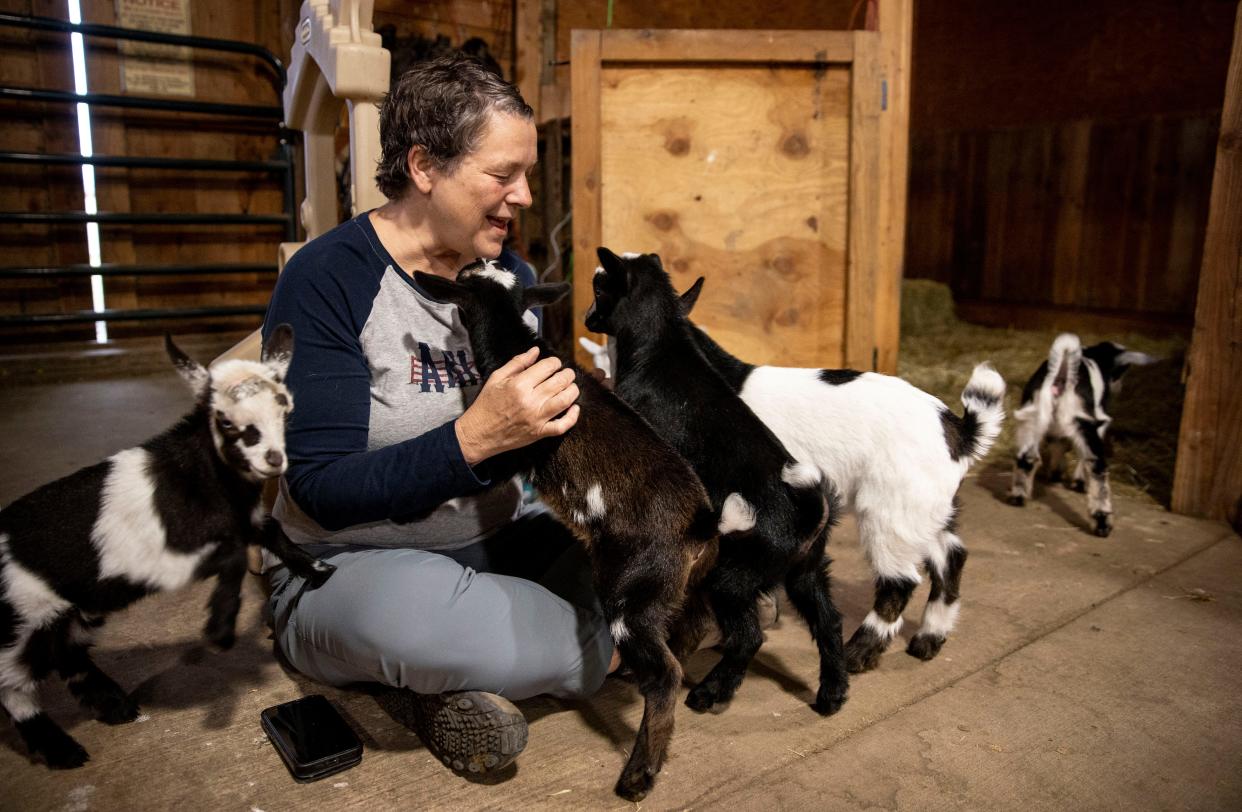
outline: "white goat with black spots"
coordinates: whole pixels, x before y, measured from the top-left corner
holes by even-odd
[[[172,428],[144,443],[40,488],[0,511],[0,703],[12,718],[30,752],[55,768],[76,768],[89,759],[87,751],[39,708],[38,683],[54,670],[60,674],[80,703],[105,723],[118,724],[136,719],[139,708],[121,687],[99,669],[88,653],[92,635],[108,615],[151,593],[180,589],[196,579],[217,575],[204,634],[214,644],[224,649],[233,645],[248,543],[262,544],[316,586],[335,569],[291,544],[268,516],[261,499],[264,482],[285,472],[284,422],[293,400],[282,382],[292,354],[292,329],[282,324],[265,345],[261,362],[238,360],[223,362],[209,370],[191,360],[168,339],[165,346],[176,368],[197,395],[196,408]]]
[[[1112,419],[1106,411],[1109,398],[1120,386],[1120,380],[1130,366],[1152,364],[1158,359],[1144,353],[1129,350],[1113,342],[1102,342],[1083,349],[1079,336],[1064,332],[1054,340],[1047,360],[1041,364],[1024,387],[1021,405],[1015,413],[1017,422],[1016,455],[1009,502],[1020,507],[1031,497],[1034,475],[1042,460],[1041,446],[1046,446],[1049,458],[1047,469],[1050,481],[1059,481],[1065,451],[1072,447],[1078,459],[1071,485],[1073,489],[1086,492],[1095,535],[1106,538],[1113,529],[1113,511],[1107,465],[1112,452],[1105,435]]]
[[[907,647],[907,653],[924,660],[934,658],[957,621],[961,573],[967,553],[956,531],[956,492],[972,464],[986,456],[1002,428],[1005,383],[988,363],[976,366],[961,397],[965,413],[960,418],[937,399],[897,377],[846,369],[788,368],[750,365],[729,354],[697,326],[691,325],[695,344],[729,385],[776,436],[795,459],[815,465],[838,489],[842,510],[853,510],[857,517],[861,544],[875,575],[874,607],[846,645],[847,668],[855,673],[873,669],[902,624],[902,614],[925,566],[932,584],[921,627]],[[683,312],[688,315],[702,290],[702,277],[680,297]]]

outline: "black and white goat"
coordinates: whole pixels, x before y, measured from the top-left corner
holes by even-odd
[[[854,673],[872,670],[902,625],[902,614],[925,566],[932,584],[920,629],[907,646],[908,654],[926,660],[935,657],[958,619],[961,572],[968,553],[956,533],[956,493],[971,464],[987,455],[1002,427],[1005,383],[988,363],[976,366],[961,396],[965,414],[960,418],[936,398],[897,377],[845,369],[813,369],[750,365],[729,354],[697,326],[689,325],[698,348],[729,385],[799,461],[814,464],[837,489],[843,509],[857,514],[860,542],[875,575],[875,596],[872,610],[845,646],[847,666]],[[681,296],[682,312],[689,315],[702,289],[702,277]]]
[[[492,478],[527,472],[534,488],[587,548],[592,562],[597,593],[623,661],[633,672],[645,700],[645,710],[633,750],[615,788],[620,796],[636,802],[646,796],[661,768],[673,730],[675,697],[683,673],[667,642],[682,609],[688,585],[699,580],[716,556],[718,518],[703,486],[684,459],[659,438],[639,416],[589,374],[566,362],[577,374],[579,419],[571,431],[495,457],[484,464]],[[469,333],[478,371],[485,377],[514,357],[537,345],[543,358],[554,354],[521,318],[526,308],[553,303],[570,290],[566,283],[521,287],[513,274],[486,263],[463,270],[456,282],[418,272],[414,278],[434,297],[455,304]]]
[[[1158,359],[1144,353],[1129,350],[1113,342],[1102,342],[1083,349],[1078,335],[1062,332],[1053,342],[1049,355],[1024,386],[1021,405],[1014,415],[1017,421],[1016,456],[1009,502],[1020,507],[1032,496],[1034,474],[1042,461],[1041,446],[1046,445],[1049,457],[1047,470],[1050,481],[1060,480],[1064,452],[1072,447],[1078,459],[1071,485],[1073,489],[1086,492],[1095,535],[1106,538],[1113,529],[1111,494],[1108,475],[1108,463],[1112,448],[1105,438],[1112,419],[1106,411],[1110,394],[1116,391],[1124,374],[1130,366],[1152,364]]]
[[[285,471],[284,420],[293,403],[282,381],[292,354],[292,330],[285,324],[271,335],[260,361],[226,361],[209,370],[191,360],[168,338],[165,346],[177,370],[197,395],[196,408],[173,427],[145,443],[37,489],[0,511],[0,700],[31,752],[56,769],[78,767],[88,760],[88,752],[40,709],[37,684],[55,669],[82,705],[110,725],[132,721],[139,708],[116,683],[97,667],[88,653],[92,635],[108,615],[149,594],[176,589],[207,576],[219,576],[210,599],[205,636],[221,649],[232,646],[249,543],[260,543],[313,583],[322,583],[334,569],[291,544],[268,516],[260,498],[264,481]]]
[[[755,607],[759,596],[783,584],[795,609],[806,619],[820,654],[820,675],[814,709],[826,715],[837,712],[847,698],[848,680],[843,651],[840,615],[830,597],[826,544],[836,509],[832,486],[813,465],[798,463],[710,365],[696,347],[679,301],[656,254],[619,257],[602,246],[597,252],[602,264],[593,277],[595,299],[585,318],[588,329],[613,336],[616,344],[615,391],[687,459],[705,484],[714,506],[722,510],[722,533],[717,564],[704,582],[704,591],[722,633],[722,660],[688,695],[687,706],[702,711],[733,697],[763,639]],[[674,646],[682,654],[693,650],[696,639]]]

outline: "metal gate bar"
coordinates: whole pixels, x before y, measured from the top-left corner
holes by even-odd
[[[251,55],[263,61],[272,69],[277,106],[201,102],[95,93],[80,94],[57,90],[12,86],[0,87],[0,100],[90,105],[200,115],[222,116],[275,123],[279,157],[271,160],[230,161],[143,156],[41,154],[11,151],[0,152],[0,164],[109,167],[204,172],[268,172],[277,174],[282,185],[284,214],[123,212],[89,214],[85,212],[0,212],[0,224],[98,223],[104,225],[222,225],[226,224],[281,225],[287,242],[297,238],[297,214],[293,133],[283,126],[282,95],[287,76],[283,62],[268,50],[254,43],[82,23],[76,24],[51,18],[0,12],[0,26],[30,30],[78,33],[87,36],[163,44]],[[275,273],[272,264],[219,263],[193,265],[171,264],[107,264],[99,268],[81,264],[54,266],[0,268],[0,279],[103,276],[187,276],[201,274]],[[0,326],[36,324],[195,318],[263,314],[263,306],[237,306],[106,310],[0,316]]]

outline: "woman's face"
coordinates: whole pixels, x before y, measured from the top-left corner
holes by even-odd
[[[532,199],[526,176],[537,160],[537,138],[535,124],[523,117],[500,113],[492,113],[475,150],[462,158],[450,173],[432,170],[432,178],[430,215],[436,240],[444,251],[458,253],[463,264],[477,258],[496,258],[500,254],[511,223],[519,209],[531,206]]]

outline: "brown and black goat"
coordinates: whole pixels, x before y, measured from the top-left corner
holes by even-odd
[[[633,672],[646,704],[635,744],[615,787],[617,794],[633,802],[647,796],[662,765],[673,730],[675,697],[683,673],[667,642],[678,620],[687,590],[714,562],[717,547],[718,517],[694,471],[634,412],[590,375],[575,368],[579,390],[579,420],[568,432],[497,456],[483,463],[492,478],[527,472],[536,491],[585,545],[591,558],[597,593],[624,663]],[[486,263],[463,270],[456,282],[416,272],[416,282],[433,297],[457,305],[471,341],[476,364],[484,377],[537,344],[542,358],[553,354],[524,321],[521,314],[529,307],[553,303],[570,290],[566,283],[521,288],[514,274]]]

